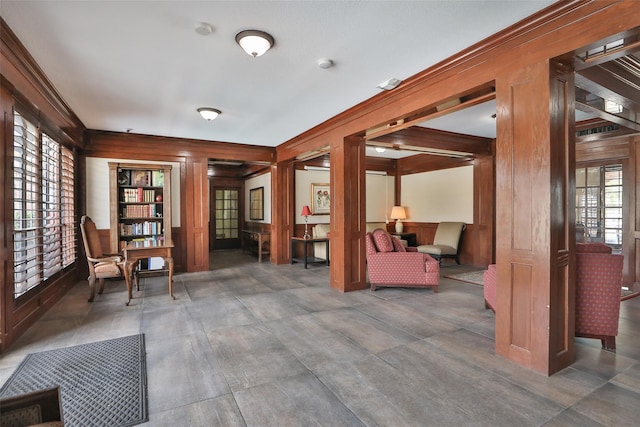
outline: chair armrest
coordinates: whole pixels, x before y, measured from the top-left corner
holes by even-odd
[[[95,263],[104,262],[114,262],[118,263],[123,261],[121,256],[117,255],[113,255],[115,256],[109,256],[98,258],[87,257],[87,259],[91,262]]]

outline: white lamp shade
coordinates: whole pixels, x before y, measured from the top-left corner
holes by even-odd
[[[246,53],[254,57],[257,57],[262,55],[274,45],[274,38],[265,32],[254,30],[247,30],[241,32],[236,35],[236,40]]]
[[[391,211],[390,218],[392,219],[401,220],[406,219],[406,215],[405,208],[401,206],[394,206]]]

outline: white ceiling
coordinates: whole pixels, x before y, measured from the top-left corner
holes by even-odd
[[[130,129],[135,133],[270,146],[276,146],[378,93],[377,84],[393,77],[403,80],[553,3],[549,1],[127,1],[29,1],[1,0],[0,14],[25,46],[71,108],[88,128],[120,132]],[[468,110],[464,119],[448,115],[428,122],[423,126],[480,136],[495,137],[495,124],[491,118],[495,107],[489,103]],[[275,46],[262,57],[251,58],[235,42],[235,34],[244,29],[261,29],[275,37]],[[199,106],[222,109],[222,114],[213,122],[204,121],[195,111]],[[210,24],[214,31],[208,36],[196,35],[195,28],[201,21]],[[333,68],[321,69],[316,65],[319,58],[328,58],[336,62]]]

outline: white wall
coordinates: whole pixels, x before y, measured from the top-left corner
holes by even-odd
[[[366,174],[366,222],[384,222],[389,213],[393,205],[394,195],[394,177],[390,176],[386,176]],[[304,217],[299,215],[304,205],[311,206],[312,202],[311,193],[311,183],[326,184],[330,182],[330,173],[327,171],[314,171],[296,170],[295,181],[295,202],[296,224],[304,224]],[[329,215],[313,215],[309,217],[309,223],[329,223],[330,219]]]
[[[264,223],[271,224],[271,173],[270,172],[245,180],[244,209],[244,215],[245,221]],[[264,187],[264,192],[263,196],[264,202],[264,220],[250,220],[250,190],[260,187]]]
[[[366,177],[366,222],[385,222],[388,218],[394,203],[395,193],[394,182],[395,178],[392,176],[383,176],[367,174]]]
[[[473,224],[473,165],[455,168],[401,176],[401,205],[407,208],[407,221],[435,223],[445,221],[462,221],[468,224]]]
[[[90,216],[95,223],[98,229],[110,229],[110,223],[109,176],[109,162],[133,164],[141,163],[144,164],[168,164],[172,166],[171,175],[171,191],[172,227],[180,227],[180,163],[171,162],[140,161],[125,159],[115,159],[86,157],[86,171],[87,177],[86,190],[87,208],[86,215]]]
[[[300,216],[300,213],[304,205],[312,206],[311,187],[311,183],[322,184],[330,184],[330,173],[327,171],[315,171],[295,170],[295,224],[304,224],[304,217]],[[330,215],[313,215],[308,218],[310,223],[330,223]]]

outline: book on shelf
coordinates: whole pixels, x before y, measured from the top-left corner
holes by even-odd
[[[151,176],[152,176],[152,180],[151,185],[155,187],[163,187],[164,185],[164,172],[159,170],[153,170]]]

